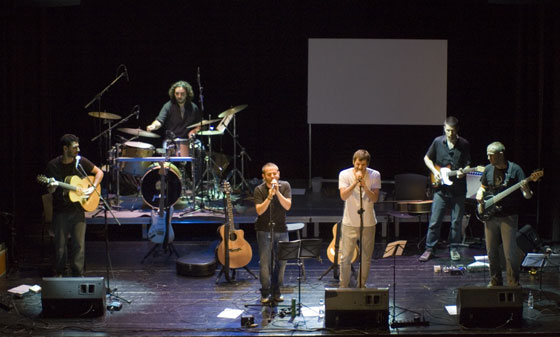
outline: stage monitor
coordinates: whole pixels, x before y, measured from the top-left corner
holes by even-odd
[[[325,326],[328,328],[376,328],[388,329],[388,318],[389,288],[325,288]]]
[[[493,328],[505,326],[512,327],[521,327],[522,321],[523,306],[522,287],[506,287],[502,286],[494,287],[471,287],[462,287],[457,289],[457,298],[456,303],[459,322],[462,326],[469,327]]]
[[[105,314],[106,290],[103,277],[50,277],[42,279],[42,313],[43,317],[54,318],[85,318],[101,316]]]

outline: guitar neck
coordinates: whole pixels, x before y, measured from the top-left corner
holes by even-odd
[[[58,181],[57,180],[58,186],[60,186],[62,188],[74,191],[77,191],[78,187],[70,184]]]
[[[470,167],[472,168],[463,169],[462,172],[466,174],[472,172],[478,169],[475,167]],[[450,176],[456,176],[458,174],[459,170],[452,170],[454,171],[449,171],[447,175]]]
[[[233,232],[234,228],[233,216],[232,205],[229,193],[226,193],[227,209],[228,218],[227,221],[229,229],[229,232]]]
[[[529,179],[525,179],[513,185],[505,190],[494,196],[485,203],[485,208],[487,208],[491,207],[521,187],[522,184],[528,180]]]

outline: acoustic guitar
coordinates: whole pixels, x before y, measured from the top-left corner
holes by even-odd
[[[227,211],[226,212],[227,222],[218,229],[219,233],[222,238],[222,242],[219,244],[217,252],[219,262],[224,266],[224,268],[227,276],[230,268],[236,269],[244,267],[252,260],[252,249],[249,243],[244,238],[244,231],[239,229],[235,229],[235,225],[233,219],[233,213],[230,193],[231,195],[231,188],[229,182],[224,181],[223,186],[226,202]]]
[[[479,220],[484,221],[491,219],[493,215],[501,209],[501,206],[496,204],[500,201],[521,187],[524,182],[530,182],[528,181],[536,182],[544,175],[543,170],[539,170],[534,172],[527,178],[515,184],[503,191],[495,195],[489,192],[485,192],[483,198],[483,202],[478,204],[476,211],[476,215]]]
[[[333,239],[329,245],[327,249],[327,256],[330,261],[334,264],[339,265],[340,263],[339,245],[340,237],[340,231],[338,228],[338,223],[335,223],[332,230],[333,234]],[[359,249],[356,245],[354,252],[351,263],[354,263],[357,259],[359,255]]]
[[[443,185],[451,186],[454,182],[450,180],[450,177],[457,176],[460,170],[451,170],[449,166],[445,167],[441,167],[435,164],[436,169],[440,172],[440,179],[436,179],[433,173],[430,171],[430,177],[433,188],[439,188]],[[464,174],[472,172],[483,172],[485,167],[483,166],[478,166],[474,167],[467,168],[462,170]]]
[[[68,198],[72,202],[78,202],[85,211],[90,212],[96,209],[99,203],[99,195],[101,191],[101,186],[96,186],[96,192],[91,193],[88,197],[84,196],[83,191],[89,188],[94,180],[93,176],[86,177],[82,179],[78,176],[67,176],[64,183],[53,178],[49,178],[43,175],[37,175],[37,181],[42,184],[58,186],[66,190]]]

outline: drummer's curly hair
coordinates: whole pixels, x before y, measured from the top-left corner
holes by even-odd
[[[187,102],[191,102],[194,96],[194,93],[192,87],[188,82],[184,81],[178,81],[171,85],[171,86],[168,92],[170,98],[173,102],[177,101],[175,99],[174,92],[177,87],[181,87],[185,89],[187,94],[186,100]]]

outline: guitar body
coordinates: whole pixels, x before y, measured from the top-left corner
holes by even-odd
[[[171,243],[174,239],[174,233],[173,228],[171,224],[171,215],[173,212],[173,208],[171,208],[170,211],[169,221],[166,227],[167,211],[163,211],[161,214],[152,210],[151,219],[152,217],[152,223],[149,229],[148,234],[148,238],[154,243],[159,244],[163,244],[166,236],[166,230],[168,227],[167,243]]]
[[[87,189],[93,185],[89,182],[94,180],[93,176],[86,177],[82,179],[78,176],[75,175],[66,177],[64,182],[59,182],[52,178],[48,178],[43,175],[38,175],[37,180],[41,183],[48,184],[52,182],[56,182],[58,186],[68,191],[68,197],[71,202],[78,202],[85,211],[88,212],[94,211],[98,206],[100,200],[99,196],[101,192],[101,186],[96,186],[96,192],[94,192],[87,198],[82,198],[82,191]]]
[[[340,253],[337,254],[336,250],[338,233],[338,223],[335,223],[332,230],[333,234],[333,239],[329,245],[327,249],[327,256],[329,260],[333,263],[335,263],[335,256],[337,256],[337,258],[336,265],[340,264]],[[359,249],[356,245],[354,252],[351,262],[352,263],[353,263],[357,260],[359,253]]]
[[[252,249],[248,242],[244,238],[244,234],[243,230],[235,229],[235,224],[233,220],[233,209],[230,196],[231,192],[231,187],[228,181],[223,181],[223,187],[226,204],[226,224],[221,226],[218,230],[222,240],[217,249],[217,254],[218,260],[224,267],[226,274],[226,278],[229,282],[229,270],[244,267],[252,260]]]
[[[226,255],[225,240],[228,239],[228,249],[227,254],[229,254],[229,268],[241,268],[249,264],[252,258],[252,249],[249,243],[244,238],[244,231],[239,229],[229,230],[229,236],[226,230],[226,224],[219,227],[219,233],[223,240],[219,245],[217,250],[218,260],[222,265],[226,265]]]
[[[439,171],[441,179],[437,180],[432,172],[430,172],[430,178],[433,188],[439,188],[443,185],[451,186],[454,182],[449,178],[457,175],[460,170],[451,170],[450,165],[442,167],[435,165],[436,169]],[[465,174],[476,171],[477,172],[484,172],[484,166],[478,166],[474,167],[463,169],[463,173]]]

